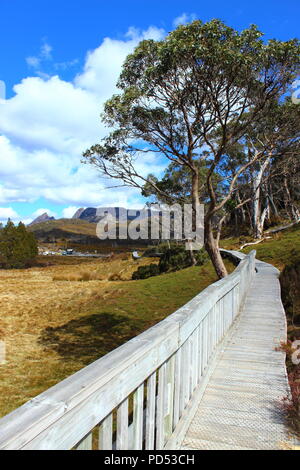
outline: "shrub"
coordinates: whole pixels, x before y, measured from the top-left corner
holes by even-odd
[[[189,251],[185,249],[185,245],[180,245],[172,244],[170,248],[166,245],[160,245],[157,250],[162,253],[160,260],[158,265],[154,264],[148,265],[150,266],[139,267],[137,271],[133,273],[132,279],[135,280],[139,279],[143,279],[163,273],[175,271],[191,266],[192,262],[191,257]],[[207,254],[203,249],[193,253],[196,259],[197,265],[202,265],[209,259]]]
[[[140,266],[137,271],[134,272],[132,276],[132,279],[135,280],[142,279],[146,279],[153,276],[159,275],[160,273],[158,265],[154,264],[151,264],[147,266]]]
[[[191,266],[192,260],[191,261],[190,251],[186,250],[184,245],[173,246],[167,250],[163,254],[160,259],[159,265],[159,269],[161,273],[166,272],[175,271]],[[201,250],[194,252],[195,260],[196,258],[197,265],[202,265],[209,259],[207,254],[204,250]]]
[[[285,267],[280,276],[280,280],[282,293],[282,297],[283,303],[289,319],[295,326],[300,326],[300,266],[299,253],[295,253],[290,253],[295,257],[293,262]],[[298,258],[297,260],[296,255]]]

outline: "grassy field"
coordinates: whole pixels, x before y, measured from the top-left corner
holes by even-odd
[[[264,241],[257,245],[249,246],[242,250],[244,253],[248,253],[253,250],[257,251],[256,257],[261,260],[272,264],[281,270],[288,264],[295,261],[300,258],[300,224],[284,231],[271,235],[272,238]],[[223,248],[230,249],[237,249],[248,241],[244,236],[239,239],[234,238],[222,240],[221,244]],[[250,239],[250,237],[249,241],[254,241]]]
[[[153,258],[134,261],[124,254],[115,256],[112,260],[87,260],[62,257],[40,259],[40,264],[45,263],[50,265],[21,270],[0,271],[0,296],[2,308],[0,320],[0,340],[4,340],[6,345],[6,364],[0,366],[0,416],[5,415],[31,398],[140,333],[173,312],[210,284],[216,280],[216,276],[210,263],[176,272],[138,281],[129,280],[133,271],[140,265],[155,262]],[[84,282],[73,279],[88,278],[89,272],[100,279]],[[124,280],[112,282],[108,280],[114,273]],[[228,269],[233,270],[232,265],[228,262]]]

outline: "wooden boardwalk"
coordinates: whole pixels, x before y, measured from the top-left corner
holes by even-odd
[[[288,438],[286,429],[279,405],[280,401],[289,392],[285,366],[285,358],[283,353],[275,350],[281,340],[286,340],[286,323],[284,310],[281,302],[278,270],[269,264],[258,261],[256,263],[257,272],[249,292],[243,309],[234,324],[215,360],[214,370],[192,421],[181,445],[181,449],[211,449],[216,450],[237,449],[282,449]]]
[[[127,450],[222,449],[283,449],[294,442],[289,441],[279,403],[288,392],[284,353],[275,350],[281,340],[286,340],[286,321],[281,299],[277,268],[255,260],[255,250],[248,255],[229,251],[226,255],[242,261],[233,273],[211,285],[167,318],[103,357],[47,390],[0,420],[0,449],[56,450],[71,449]],[[132,420],[130,414],[131,402],[133,406]],[[116,416],[116,436],[113,425]]]

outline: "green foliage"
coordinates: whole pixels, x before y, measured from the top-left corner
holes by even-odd
[[[158,248],[146,250],[145,254],[153,254],[157,252],[162,253],[159,264],[158,265],[152,264],[148,266],[139,267],[137,271],[133,273],[132,279],[145,279],[149,277],[158,275],[163,273],[176,271],[192,266],[192,261],[190,251],[186,250],[184,245],[180,245],[172,244],[170,248],[167,244],[160,244]],[[208,260],[208,256],[204,249],[193,253],[198,266],[202,266]]]
[[[5,269],[22,268],[29,266],[38,254],[37,242],[33,234],[27,231],[25,225],[20,222],[18,226],[15,226],[12,221],[8,220],[7,225],[0,230],[0,266]]]
[[[158,275],[160,273],[158,265],[154,264],[151,264],[147,266],[140,266],[137,271],[134,272],[132,276],[132,278],[133,280],[144,279]]]
[[[184,245],[176,245],[167,250],[166,250],[160,259],[159,267],[160,273],[166,272],[175,271],[191,266],[192,262],[190,252],[186,250]],[[207,254],[204,250],[200,250],[194,253],[194,255],[198,265],[202,265],[209,259]]]
[[[298,252],[298,260],[296,257],[293,262],[285,266],[285,267],[280,276],[280,281],[282,294],[282,298],[283,302],[288,318],[293,326],[300,327],[300,258]],[[300,331],[296,329],[293,333],[296,333],[297,339],[300,338]]]

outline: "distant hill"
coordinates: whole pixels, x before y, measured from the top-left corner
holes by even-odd
[[[89,207],[85,209],[83,208],[78,209],[73,216],[72,219],[78,219],[93,223],[98,223],[104,216],[99,214],[107,213],[115,216],[118,221],[133,220],[142,213],[145,214],[145,217],[150,217],[150,209],[138,210],[133,210],[133,215],[129,214],[127,209],[120,207],[101,207],[97,208]]]
[[[81,208],[76,211],[72,218],[54,219],[54,217],[49,217],[47,213],[44,214],[35,219],[27,228],[34,233],[36,237],[40,242],[49,243],[56,241],[61,241],[66,240],[74,244],[95,245],[124,246],[143,246],[148,245],[147,241],[139,240],[107,240],[103,241],[98,238],[96,232],[97,223],[106,215],[99,215],[106,212],[115,216],[118,224],[122,225],[133,220],[142,213],[145,218],[149,217],[151,213],[150,209],[133,211],[131,216],[127,209],[116,207],[105,207],[97,208],[89,207],[87,208]]]
[[[86,238],[90,238],[94,241],[98,239],[96,235],[96,224],[91,223],[76,219],[57,219],[59,220],[52,219],[28,225],[28,229],[34,233],[37,239],[44,242],[48,242],[54,239],[66,239],[75,241],[79,240],[83,240]]]
[[[44,213],[36,218],[29,224],[30,226],[44,222],[52,220],[56,220],[55,219],[54,217],[50,217],[47,213],[46,211],[45,213]]]
[[[97,237],[96,230],[97,224],[80,219],[64,219],[52,220],[53,219],[27,226],[27,229],[34,233],[36,237],[40,242],[49,243],[60,241],[67,241],[71,243],[83,245],[104,245],[113,247],[120,246],[127,246],[134,245],[132,246],[148,245],[148,241],[138,240],[134,241],[128,240],[101,240]]]

